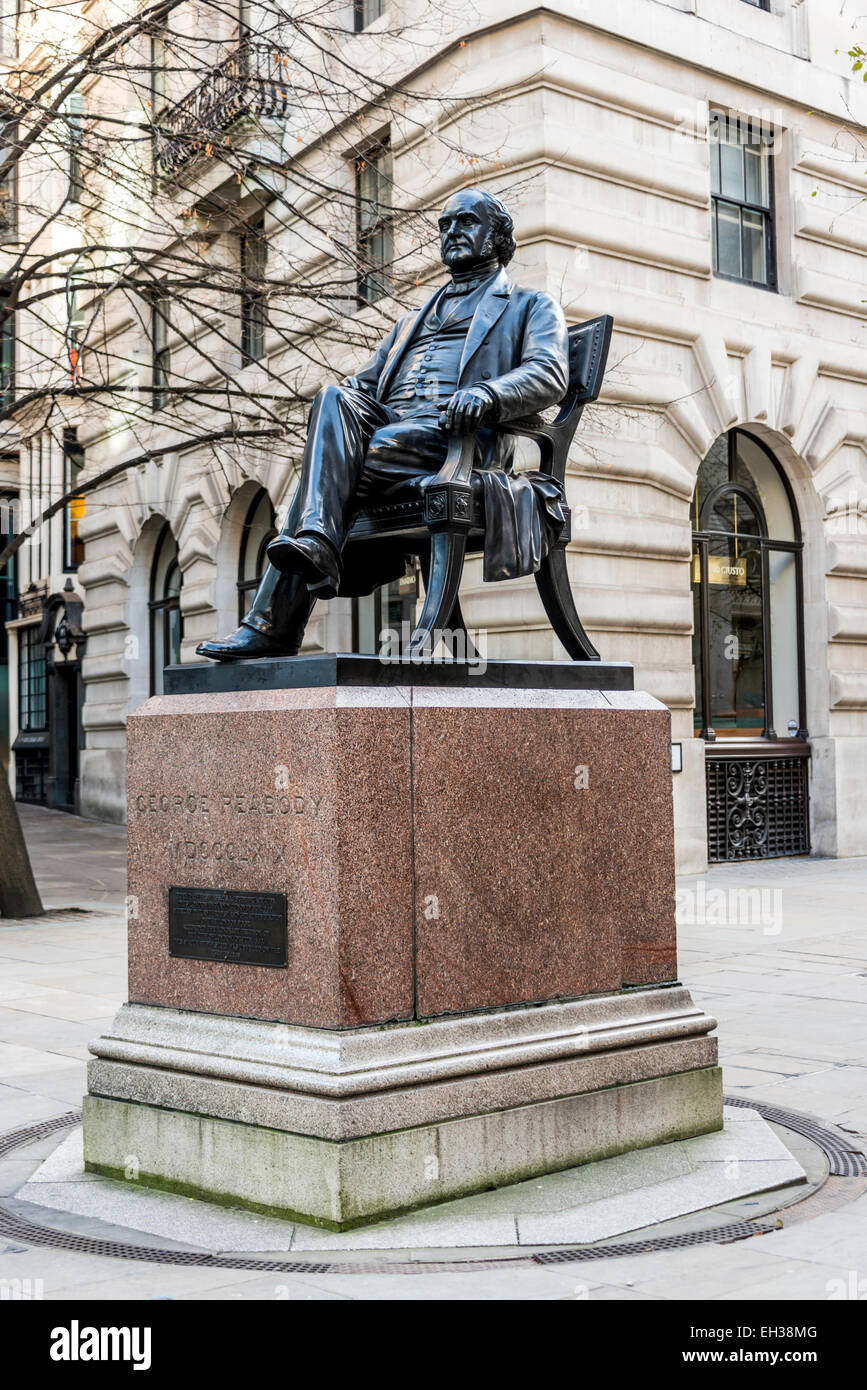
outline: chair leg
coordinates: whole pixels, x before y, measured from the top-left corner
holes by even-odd
[[[454,612],[462,573],[467,536],[461,532],[439,531],[430,536],[430,562],[426,582],[425,598],[421,615],[410,640],[410,653],[433,649],[434,633],[442,630]]]
[[[591,643],[584,630],[573,601],[568,575],[565,547],[559,546],[552,549],[541,565],[535,577],[538,591],[551,625],[572,660],[600,660],[600,654]]]
[[[458,597],[456,598],[450,615],[446,624],[447,629],[455,635],[463,634],[464,642],[464,651],[466,659],[471,660],[477,658],[479,654],[469,635]]]
[[[470,638],[460,603],[459,597],[456,597],[450,614],[445,623],[444,629],[457,636],[462,634],[464,639],[464,652],[467,659],[472,660],[478,658],[479,654],[475,645]],[[419,560],[426,594],[428,589],[430,580],[430,553],[419,552]],[[449,655],[455,656],[453,647]]]

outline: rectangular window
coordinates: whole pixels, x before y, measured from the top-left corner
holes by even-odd
[[[265,355],[265,336],[267,324],[267,300],[265,292],[265,280],[267,268],[267,243],[264,226],[264,214],[247,224],[240,237],[240,262],[241,284],[240,306],[241,320],[241,351],[243,366],[259,360]]]
[[[15,237],[17,229],[17,205],[16,194],[17,182],[16,177],[17,165],[13,164],[0,182],[0,239],[7,241]],[[15,148],[17,140],[17,127],[10,121],[0,126],[0,164],[4,163]]]
[[[72,270],[68,275],[66,285],[67,307],[67,334],[70,370],[73,381],[78,380],[80,373],[80,353],[85,334],[86,318],[83,301],[86,291],[83,286],[86,272],[79,270]]]
[[[710,146],[712,213],[713,269],[717,276],[776,289],[776,267],[774,217],[773,160],[771,150],[771,137],[749,117],[713,111],[710,116]]]
[[[0,572],[0,667],[8,666],[8,635],[5,624],[17,617],[17,595],[15,558],[14,555]],[[19,518],[19,505],[17,495],[0,493],[0,549],[4,548],[14,537],[18,530]],[[8,693],[7,677],[5,671],[0,671],[0,692]],[[17,465],[17,459],[0,459],[0,464]],[[0,744],[2,740],[3,730],[0,726]]]
[[[85,513],[85,498],[74,498],[64,508],[64,571],[75,571],[84,559],[84,543],[79,537],[79,527]],[[76,428],[64,429],[63,441],[64,476],[63,485],[63,493],[69,493],[75,488],[78,478],[85,466],[85,452],[83,446],[79,443]]]
[[[47,726],[46,671],[44,646],[38,642],[39,627],[35,625],[18,630],[19,665],[18,670],[19,726],[20,730],[44,730]]]
[[[0,0],[0,55],[4,58],[13,58],[17,56],[17,28],[19,5],[18,0]]]
[[[355,32],[361,32],[383,14],[385,9],[385,0],[354,0],[354,26]]]
[[[745,3],[752,5],[752,6],[766,11],[770,9],[770,0],[745,0]]]
[[[167,399],[171,360],[169,347],[170,317],[170,308],[168,296],[156,294],[151,299],[151,343],[152,365],[152,407],[155,411],[163,408]]]
[[[7,311],[9,291],[0,288],[0,345],[0,409],[7,409],[13,404],[15,393],[16,327],[16,317],[14,311]]]
[[[157,24],[150,28],[150,96],[152,117],[156,117],[165,105],[167,92],[167,30],[163,25]]]
[[[356,158],[356,209],[358,256],[358,297],[361,303],[372,304],[392,291],[393,232],[392,193],[393,185],[391,152],[387,136]]]
[[[71,203],[80,203],[83,191],[83,176],[81,159],[84,109],[84,96],[79,93],[72,93],[66,103],[66,116],[68,151],[68,198]]]

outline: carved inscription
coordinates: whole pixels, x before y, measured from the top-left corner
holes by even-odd
[[[169,951],[171,956],[215,962],[245,964],[285,969],[288,960],[287,900],[284,893],[254,892],[173,886],[169,890]]]
[[[173,863],[206,860],[272,865],[288,867],[285,856],[286,844],[265,846],[246,840],[204,840],[183,839],[167,841],[167,846],[170,859]]]
[[[185,813],[191,816],[196,815],[209,816],[212,812],[235,815],[296,816],[318,816],[322,798],[290,792],[277,794],[239,793],[212,795],[204,795],[191,792],[170,794],[161,793],[139,794],[134,802],[137,814],[158,813]]]

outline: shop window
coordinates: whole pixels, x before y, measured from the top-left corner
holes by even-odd
[[[371,594],[353,600],[353,652],[378,655],[383,651],[383,632],[395,633],[401,650],[407,645],[406,640],[414,627],[419,586],[417,569],[413,566],[404,576],[380,587]],[[394,639],[386,638],[386,649],[394,651]]]
[[[696,677],[695,733],[705,739],[708,853],[711,863],[809,853],[809,789],[804,667],[802,544],[796,511],[788,484],[768,448],[746,431],[737,429],[716,441],[699,469],[692,514],[693,528],[694,662]]]
[[[696,729],[705,739],[805,734],[801,555],[802,547],[796,514],[787,484],[768,449],[746,431],[735,430],[717,440],[700,467],[693,504],[694,661],[697,680]]]

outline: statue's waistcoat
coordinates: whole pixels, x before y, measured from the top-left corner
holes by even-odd
[[[412,338],[388,387],[386,403],[400,414],[413,413],[427,405],[446,401],[457,391],[461,359],[469,328],[485,286],[465,296],[438,296],[414,331]]]

